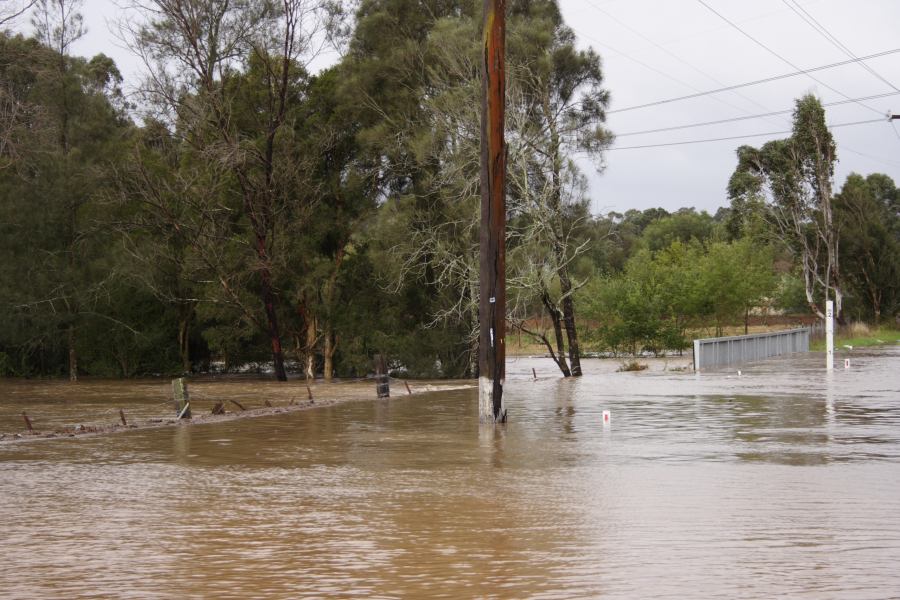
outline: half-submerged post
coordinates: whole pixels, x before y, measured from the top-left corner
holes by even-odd
[[[506,151],[504,135],[505,93],[505,0],[483,0],[483,38],[481,142],[481,197],[479,339],[479,418],[482,423],[505,422],[506,416],[502,396],[505,373],[505,238],[506,212],[505,205]]]
[[[187,384],[184,378],[180,378],[172,380],[173,389],[173,393],[177,418],[191,418],[191,409]]]
[[[834,364],[834,306],[833,301],[829,300],[826,303],[825,319],[826,339],[826,370],[833,370]]]
[[[385,358],[383,354],[379,353],[375,358],[376,390],[378,399],[390,397],[390,385],[388,372]]]

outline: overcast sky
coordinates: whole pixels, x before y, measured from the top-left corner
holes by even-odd
[[[565,20],[575,30],[581,47],[593,46],[603,59],[607,87],[613,96],[607,125],[619,137],[606,158],[606,170],[599,175],[586,163],[594,213],[660,206],[669,210],[690,206],[713,213],[728,202],[724,188],[735,165],[735,149],[741,144],[761,145],[769,140],[786,137],[785,133],[712,142],[636,149],[630,147],[789,131],[790,113],[638,135],[630,133],[791,110],[795,98],[813,92],[824,104],[892,93],[896,95],[826,107],[827,122],[832,125],[872,120],[876,122],[833,128],[839,155],[835,182],[838,189],[849,173],[884,172],[900,183],[900,126],[888,122],[885,115],[890,109],[900,114],[900,51],[867,61],[874,74],[856,63],[729,91],[632,110],[623,109],[814,68],[900,48],[900,0],[652,0],[560,0]],[[89,33],[75,48],[75,53],[89,56],[101,51],[115,58],[129,85],[139,76],[140,65],[117,43],[107,24],[120,13],[112,0],[85,0],[84,11]]]

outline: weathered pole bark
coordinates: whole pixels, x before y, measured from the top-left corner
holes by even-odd
[[[482,423],[505,422],[506,416],[502,396],[505,373],[505,310],[506,300],[505,277],[505,207],[506,151],[504,135],[505,101],[505,0],[483,0],[483,27],[481,145],[481,192],[479,342],[479,418]]]

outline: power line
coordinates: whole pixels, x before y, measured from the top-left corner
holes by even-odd
[[[616,17],[605,9],[599,7],[591,0],[585,0],[588,5],[625,29],[666,54],[717,84],[723,87],[725,84],[663,46],[651,38],[642,33]],[[766,106],[736,91],[734,93],[745,100],[765,110],[769,110]],[[728,102],[723,99],[715,98],[718,101],[746,113],[750,112],[734,104]],[[695,90],[697,89],[692,86],[687,86]]]
[[[675,102],[723,92],[780,80],[847,65],[893,54],[900,52],[900,47],[857,58],[828,64],[807,69],[798,70],[793,72],[715,89],[688,95],[659,100],[642,104],[607,111],[607,114],[623,112],[652,107]],[[838,93],[849,100],[847,96],[839,92]]]
[[[787,0],[782,0],[784,4],[828,41],[846,55],[851,58],[857,58],[855,54],[844,44],[832,34],[811,14],[799,4],[796,0],[792,0],[793,5]],[[897,87],[878,73],[870,66],[864,63],[859,63],[862,68],[894,90],[900,92],[900,88]]]
[[[570,28],[581,36],[599,45],[607,48],[616,54],[660,75],[677,83],[687,88],[696,90],[697,88],[663,71],[625,53],[613,47],[606,43],[600,41],[588,34],[580,30],[570,26]],[[611,112],[616,111],[607,111],[607,114]]]
[[[867,158],[871,160],[888,166],[895,167],[900,167],[900,163],[893,162],[874,156],[858,151],[849,147],[844,144],[837,143],[838,147],[843,151],[848,151],[854,154]]]
[[[773,50],[755,38],[707,4],[704,0],[696,0],[704,7],[724,21],[750,40],[783,62],[795,69],[800,69],[796,65]],[[806,75],[818,83],[845,98],[849,98],[849,96],[811,75],[807,71]],[[874,112],[878,113],[880,111],[859,102],[858,104]]]
[[[705,126],[724,124],[732,122],[762,118],[792,113],[794,109],[787,109],[773,112],[734,117],[711,121],[678,125],[653,129],[622,133],[616,133],[616,138],[686,129]],[[899,95],[900,91],[896,92],[890,92],[858,98],[836,101],[822,104],[823,107],[833,106],[851,103],[859,101],[876,99]]]
[[[620,147],[613,147],[608,149],[609,151],[618,150],[644,149],[705,143],[769,136],[791,134],[791,130],[779,131],[714,138],[655,144],[640,145]],[[884,118],[828,125],[829,129],[875,123],[878,122],[884,122]]]

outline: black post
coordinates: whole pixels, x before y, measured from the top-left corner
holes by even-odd
[[[375,356],[374,364],[376,377],[376,385],[377,397],[380,399],[390,397],[390,385],[388,372],[385,358],[383,354],[380,353]]]

